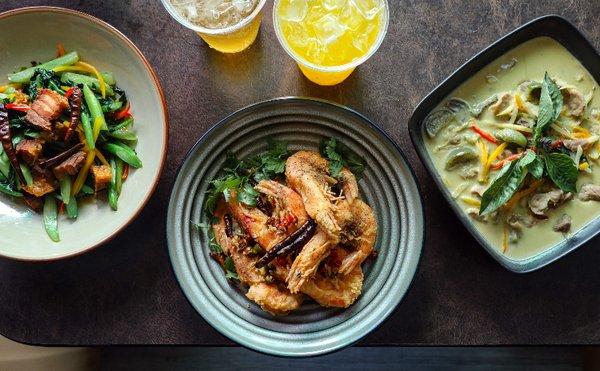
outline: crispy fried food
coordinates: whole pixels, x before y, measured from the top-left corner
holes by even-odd
[[[335,275],[332,277],[324,277],[321,273],[317,272],[313,279],[309,280],[302,286],[301,291],[309,296],[322,306],[329,307],[333,307],[346,308],[355,302],[362,290],[363,276],[362,268],[359,266],[346,275]]]
[[[327,257],[332,246],[327,234],[320,228],[318,228],[316,233],[302,249],[300,253],[294,261],[287,276],[288,288],[292,293],[298,293],[304,283],[313,276],[321,261]]]
[[[212,227],[217,241],[225,254],[231,256],[239,278],[242,283],[249,285],[249,290],[246,296],[261,306],[264,310],[276,315],[282,315],[296,309],[301,305],[303,298],[302,294],[292,294],[287,289],[280,287],[275,283],[269,282],[264,271],[256,268],[255,264],[260,258],[256,255],[250,255],[247,251],[249,237],[234,218],[225,219],[232,215],[228,204],[221,200],[218,205],[214,215],[219,219]],[[287,274],[286,266],[279,264],[275,270],[283,271],[283,275]]]
[[[329,175],[329,162],[316,152],[310,151],[300,151],[289,157],[286,163],[286,179],[289,185],[301,195],[307,212],[329,236],[334,244],[339,241],[341,231],[347,220],[351,218],[350,206],[354,199],[358,197],[358,187],[355,178],[352,173],[345,169],[341,172],[341,194],[335,194],[332,188],[338,184],[338,180]]]
[[[302,303],[303,296],[300,294],[291,294],[286,288],[281,288],[274,284],[260,283],[251,286],[246,296],[261,306],[262,309],[276,315],[284,315],[295,309],[299,308]]]
[[[274,181],[263,180],[255,186],[255,190],[265,197],[270,206],[264,210],[257,207],[251,207],[238,202],[235,192],[232,192],[229,202],[230,208],[234,216],[241,224],[251,237],[264,249],[269,250],[279,242],[299,228],[308,220],[308,216],[305,210],[301,197],[289,187]]]
[[[352,252],[343,260],[339,271],[342,274],[348,274],[361,264],[373,251],[377,233],[377,225],[374,213],[368,205],[360,199],[356,199],[352,205],[352,220],[347,224],[342,232],[341,241],[345,246],[352,248]]]

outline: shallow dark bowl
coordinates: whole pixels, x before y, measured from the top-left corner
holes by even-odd
[[[533,38],[544,36],[552,38],[564,46],[569,52],[575,56],[597,81],[600,81],[600,56],[594,47],[576,27],[564,18],[556,15],[548,15],[536,19],[518,28],[492,44],[465,63],[440,84],[420,102],[415,109],[409,122],[409,130],[410,136],[420,158],[444,196],[457,216],[480,244],[503,266],[511,271],[521,273],[529,272],[540,268],[556,260],[577,248],[600,232],[600,218],[596,218],[568,239],[560,242],[539,254],[527,259],[521,260],[509,259],[493,247],[489,243],[474,226],[469,218],[463,213],[446,188],[427,151],[423,139],[423,119],[452,92],[477,72],[515,47]]]

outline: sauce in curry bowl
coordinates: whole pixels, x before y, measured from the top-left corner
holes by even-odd
[[[600,214],[600,99],[597,82],[575,57],[560,44],[549,37],[538,37],[516,47],[481,70],[450,94],[424,121],[424,141],[428,154],[452,197],[480,233],[491,245],[510,259],[523,260],[538,255],[562,240],[576,233]]]

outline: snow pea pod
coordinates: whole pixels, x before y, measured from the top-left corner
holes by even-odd
[[[52,195],[47,195],[44,200],[43,213],[44,226],[47,233],[51,240],[55,242],[59,242],[60,240],[58,230],[58,211],[57,207],[56,200]]]

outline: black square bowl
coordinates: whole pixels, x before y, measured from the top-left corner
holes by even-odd
[[[424,118],[452,92],[477,72],[512,49],[529,40],[543,36],[549,37],[557,41],[573,54],[590,73],[596,81],[600,81],[600,56],[594,47],[576,27],[564,18],[556,15],[548,15],[536,19],[516,29],[492,44],[466,62],[439,85],[421,101],[415,109],[409,122],[409,132],[413,143],[421,160],[457,216],[480,244],[503,266],[511,271],[519,273],[529,272],[540,268],[556,260],[577,248],[600,232],[600,218],[596,218],[570,237],[556,244],[539,254],[524,260],[516,260],[510,259],[494,248],[476,228],[452,198],[449,191],[444,185],[440,175],[436,169],[425,147],[423,122]]]

